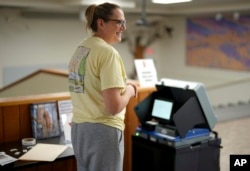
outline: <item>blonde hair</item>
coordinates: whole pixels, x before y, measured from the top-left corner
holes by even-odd
[[[103,19],[105,22],[109,20],[113,13],[113,10],[117,8],[119,8],[121,7],[115,4],[109,3],[105,3],[98,5],[94,4],[89,6],[86,10],[85,12],[85,16],[87,21],[86,28],[87,31],[97,32],[98,29],[97,24],[97,20],[99,19]]]

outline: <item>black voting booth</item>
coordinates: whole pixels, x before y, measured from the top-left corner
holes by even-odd
[[[141,125],[136,131],[135,135],[132,136],[132,171],[138,171],[146,169],[153,171],[184,171],[188,170],[197,171],[220,171],[219,160],[220,156],[221,140],[213,129],[217,121],[206,93],[204,85],[202,83],[168,79],[162,79],[156,86],[157,90],[151,94],[138,104],[134,109]],[[173,103],[171,111],[171,119],[166,122],[160,119],[159,120],[161,127],[168,124],[176,129],[178,142],[168,138],[168,136],[161,136],[162,132],[155,133],[156,129],[154,124],[152,129],[148,123],[148,122],[155,118],[152,115],[155,99],[166,99]],[[190,138],[188,137],[190,130],[199,130],[201,129],[208,130],[208,133],[195,136],[195,138]],[[179,143],[182,145],[174,145]]]

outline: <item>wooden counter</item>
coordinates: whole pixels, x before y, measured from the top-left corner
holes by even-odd
[[[67,92],[58,93],[46,94],[31,96],[16,97],[6,98],[0,98],[0,143],[5,143],[19,141],[23,138],[32,137],[31,119],[30,114],[30,110],[29,105],[33,103],[49,102],[54,101],[62,100],[66,100],[70,99],[70,94]],[[156,89],[154,88],[139,88],[138,93],[138,98],[132,98],[127,106],[125,121],[126,126],[124,136],[125,134],[125,146],[124,167],[124,171],[131,171],[132,169],[132,136],[135,131],[136,127],[138,126],[139,122],[136,115],[134,111],[134,106],[139,102],[146,97]]]

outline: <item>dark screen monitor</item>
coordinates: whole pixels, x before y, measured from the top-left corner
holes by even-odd
[[[166,123],[171,122],[172,118],[173,101],[168,99],[157,98],[155,99],[154,100],[154,101],[152,109],[152,114],[151,114],[154,119],[160,122]]]

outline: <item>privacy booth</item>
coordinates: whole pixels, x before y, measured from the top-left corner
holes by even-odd
[[[157,91],[153,92],[137,105],[134,109],[139,120],[140,124],[132,137],[132,170],[136,171],[145,169],[153,171],[184,171],[188,170],[197,171],[219,171],[220,169],[219,163],[221,143],[221,139],[213,129],[217,121],[215,114],[206,93],[205,86],[201,83],[163,78],[160,82],[156,84]]]

